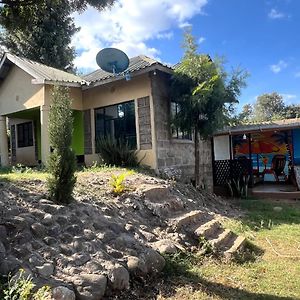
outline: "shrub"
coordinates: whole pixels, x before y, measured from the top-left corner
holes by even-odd
[[[99,152],[100,159],[102,159],[105,164],[113,166],[130,167],[138,167],[140,163],[138,160],[136,150],[133,150],[130,144],[122,139],[117,139],[110,137],[103,138],[98,138],[96,143],[97,149],[98,154]]]
[[[73,120],[71,106],[71,100],[69,96],[69,89],[62,87],[54,87],[52,95],[52,104],[50,108],[49,121],[49,133],[50,145],[53,150],[49,157],[48,166],[50,174],[47,181],[50,198],[54,201],[61,204],[68,204],[72,198],[72,194],[76,181],[75,173],[76,167],[76,160],[74,152],[71,148],[73,129]]]
[[[16,277],[12,277],[10,276],[7,284],[7,288],[3,292],[4,296],[4,300],[27,300],[31,299],[36,300],[51,300],[50,291],[50,286],[45,286],[41,288],[35,292],[32,292],[36,285],[32,281],[31,275],[25,276],[25,272],[22,268]]]
[[[112,186],[113,190],[113,192],[115,195],[119,195],[126,191],[127,188],[125,184],[125,180],[128,176],[133,174],[133,172],[131,171],[127,172],[125,172],[118,175],[113,174],[111,177],[110,185]]]

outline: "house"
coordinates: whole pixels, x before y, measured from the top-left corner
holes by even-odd
[[[170,125],[171,114],[176,112],[174,102],[172,105],[169,93],[169,82],[173,69],[151,58],[144,56],[138,56],[130,59],[129,72],[132,80],[128,81],[122,76],[114,76],[99,69],[85,76],[78,76],[40,64],[30,60],[5,53],[0,63],[0,154],[2,166],[13,164],[35,165],[40,162],[46,164],[50,152],[48,129],[48,118],[51,101],[51,90],[54,85],[60,85],[69,87],[70,95],[73,100],[72,106],[74,118],[74,133],[72,146],[77,156],[78,161],[90,165],[99,159],[96,149],[96,141],[98,137],[105,136],[124,137],[134,145],[143,164],[148,166],[158,172],[162,172],[170,170],[179,170],[182,178],[191,178],[194,170],[194,149],[193,142],[185,137],[180,131]],[[212,187],[212,165],[210,144],[203,141],[201,165],[204,185]],[[10,153],[7,140],[7,123],[10,130]]]
[[[276,121],[266,122],[259,124],[251,124],[240,126],[228,127],[218,131],[213,138],[213,160],[214,184],[215,190],[226,185],[229,180],[244,175],[249,175],[249,186],[255,195],[262,195],[288,197],[292,198],[295,197],[300,198],[300,194],[299,190],[300,184],[300,119],[288,119]]]

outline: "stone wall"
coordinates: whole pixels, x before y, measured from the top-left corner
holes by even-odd
[[[138,112],[138,116],[139,134],[140,148],[141,150],[145,150],[152,149],[152,143],[151,122],[151,117],[150,102],[150,98],[148,95],[147,97],[139,98],[137,100]]]
[[[151,73],[151,82],[155,124],[156,144],[157,166],[157,171],[180,179],[186,182],[193,180],[194,168],[194,143],[189,140],[181,140],[172,138],[170,126],[170,94],[169,85],[170,75],[156,71],[156,75]],[[213,185],[212,162],[211,143],[206,141],[200,141],[200,166],[201,178],[203,182],[203,186],[211,190]]]

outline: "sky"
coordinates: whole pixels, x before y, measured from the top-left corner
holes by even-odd
[[[90,8],[82,14],[74,14],[76,25],[82,28],[74,37],[72,44],[76,47],[77,56],[74,64],[83,72],[89,72],[98,68],[95,59],[97,52],[104,47],[116,47],[126,52],[129,57],[144,54],[165,63],[174,64],[181,60],[183,53],[181,46],[184,28],[192,25],[192,32],[199,46],[199,52],[208,54],[212,57],[221,56],[225,58],[227,71],[239,66],[251,74],[247,80],[247,87],[242,91],[239,108],[246,103],[254,103],[257,97],[264,93],[277,92],[282,95],[287,104],[300,104],[300,0],[147,0],[120,0],[110,9],[100,12]]]

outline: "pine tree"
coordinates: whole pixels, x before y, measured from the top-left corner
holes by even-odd
[[[54,87],[52,95],[52,99],[49,116],[49,124],[48,128],[49,132],[50,145],[53,150],[49,157],[48,166],[50,174],[47,182],[50,198],[57,203],[64,204],[68,204],[72,199],[72,194],[76,181],[75,173],[76,167],[76,163],[75,154],[71,148],[73,129],[73,120],[71,106],[71,101],[68,88],[62,87]]]

